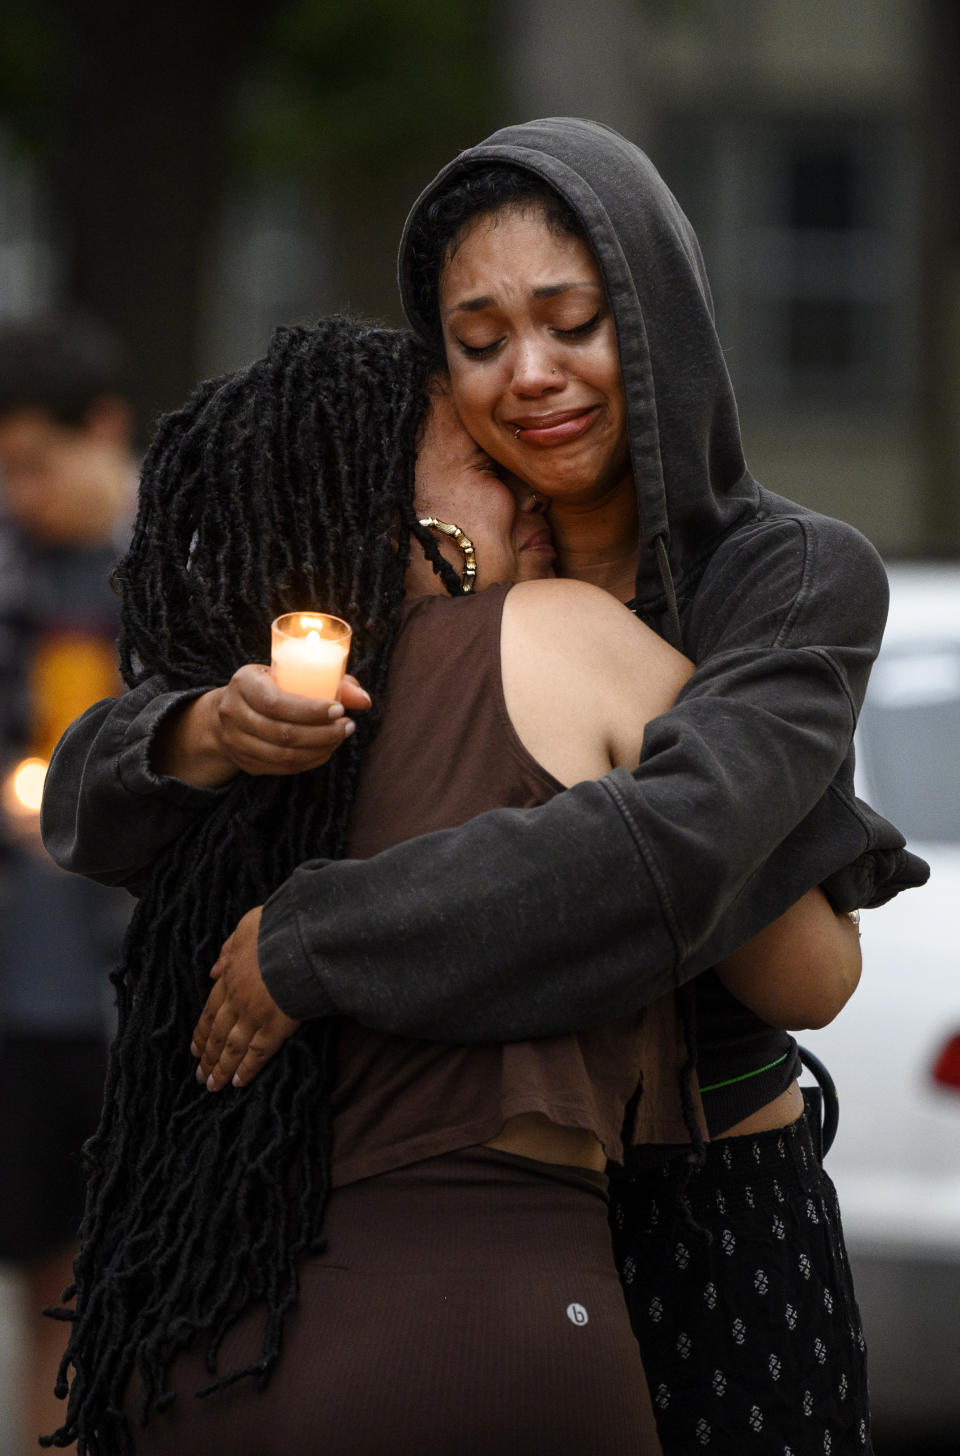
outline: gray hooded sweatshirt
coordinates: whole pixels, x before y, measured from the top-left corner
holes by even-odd
[[[687,980],[743,943],[819,882],[839,909],[878,905],[926,878],[927,866],[906,850],[900,832],[853,795],[851,737],[886,618],[887,584],[879,557],[856,530],[769,493],[755,482],[744,465],[737,417],[698,243],[676,202],[643,152],[603,125],[563,117],[505,129],[458,157],[419,199],[415,211],[451,173],[496,160],[518,164],[545,178],[574,206],[598,259],[616,322],[644,547],[635,603],[639,616],[682,647],[698,666],[673,709],[647,726],[640,766],[577,785],[538,809],[493,811],[456,828],[406,842],[367,861],[307,862],[266,902],[258,945],[263,976],[281,1008],[295,1018],[340,1013],[377,1028],[445,1041],[496,1041],[559,1033],[629,1012]],[[64,738],[51,768],[45,812],[46,845],[61,864],[97,878],[134,886],[154,855],[209,802],[209,793],[157,777],[149,767],[150,734],[182,697],[154,678],[112,705],[92,709]],[[422,328],[409,297],[404,245],[399,273],[413,327]]]

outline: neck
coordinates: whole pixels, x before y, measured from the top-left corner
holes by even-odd
[[[637,503],[632,489],[606,500],[582,505],[560,502],[553,502],[548,517],[558,557],[558,575],[585,581],[600,587],[626,603],[635,595],[635,580],[639,562],[639,521]]]

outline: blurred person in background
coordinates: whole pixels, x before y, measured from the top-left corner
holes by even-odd
[[[0,971],[0,1159],[4,1172],[4,1196],[0,1204],[0,1258],[14,1269],[21,1284],[22,1451],[35,1451],[38,1432],[51,1427],[59,1409],[52,1387],[65,1337],[64,1327],[41,1314],[70,1282],[83,1200],[80,1148],[98,1122],[106,1063],[108,974],[119,950],[129,906],[128,896],[67,874],[55,867],[39,843],[38,811],[45,766],[64,727],[92,702],[120,688],[115,654],[119,607],[108,578],[128,530],[136,477],[131,409],[124,395],[124,362],[120,346],[91,320],[64,316],[8,324],[0,330]]]

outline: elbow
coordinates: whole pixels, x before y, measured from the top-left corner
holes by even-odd
[[[75,835],[66,830],[64,825],[52,814],[47,814],[45,805],[41,812],[39,828],[42,845],[48,855],[60,868],[70,871],[75,871],[75,861],[76,839]]]
[[[845,1007],[855,992],[860,978],[859,964],[856,971],[852,971],[846,979],[833,985],[828,993],[817,998],[816,1003],[804,1005],[802,1014],[789,1029],[795,1031],[820,1030],[832,1023]]]
[[[815,1015],[807,1014],[800,1020],[791,1025],[788,1029],[794,1031],[821,1030],[832,1022],[846,1003],[845,1001],[828,1010],[822,1010]]]

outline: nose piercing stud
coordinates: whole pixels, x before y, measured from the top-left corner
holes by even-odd
[[[520,428],[521,427],[517,426],[514,431],[515,439],[519,439],[520,435]]]

